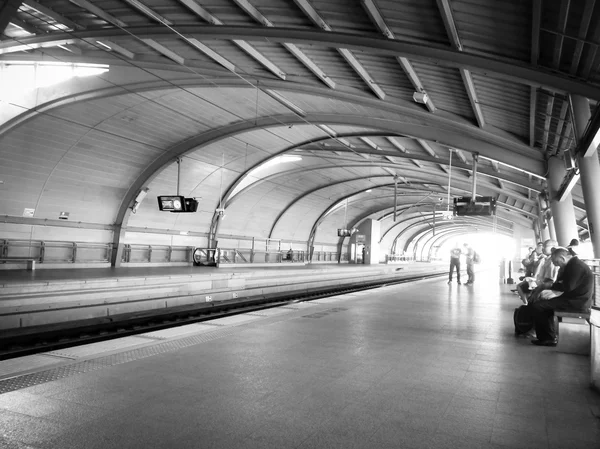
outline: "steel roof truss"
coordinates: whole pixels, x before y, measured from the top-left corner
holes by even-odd
[[[80,29],[84,29],[84,27],[68,19],[57,13],[53,10],[33,0],[24,0],[23,3],[29,7],[51,18],[55,21],[73,30]]]
[[[385,100],[385,94],[368,72],[356,58],[351,51],[343,48],[337,48],[337,50],[348,63],[359,75],[367,85],[381,100]],[[332,31],[331,27],[324,21],[313,7],[308,0],[293,0],[297,5],[317,26],[326,31]]]
[[[361,2],[368,13],[371,19],[377,26],[384,36],[392,40],[396,40],[395,36],[386,23],[378,8],[375,4],[373,0],[361,0]],[[403,57],[397,57],[397,60],[416,91],[421,92],[426,92],[417,74],[408,59]],[[426,104],[426,105],[430,112],[435,112],[436,109],[430,97]]]
[[[570,74],[574,76],[578,73],[577,72],[583,50],[584,43],[587,36],[592,17],[593,10],[595,5],[595,0],[586,0],[578,35],[579,39],[575,42],[575,49],[572,56],[572,62],[570,70]]]
[[[34,26],[21,20],[16,17],[13,16],[13,17],[9,19],[11,24],[20,28],[30,34],[35,35],[39,33],[41,31]],[[2,19],[0,16],[0,29],[2,29]],[[2,14],[0,11],[0,15]]]
[[[236,45],[248,54],[254,59],[278,77],[284,80],[286,79],[286,74],[278,67],[247,42],[239,39],[232,39],[235,45]],[[200,17],[211,24],[220,26],[224,25],[223,22],[214,16],[193,0],[179,0],[179,2],[183,4]],[[220,64],[223,65],[221,61],[227,61],[219,55],[218,59],[213,58]],[[213,57],[203,50],[202,51],[210,57]],[[210,51],[215,54],[217,52]]]
[[[124,0],[124,1],[144,14],[149,17],[163,24],[168,25],[174,24],[159,14],[154,11],[150,8],[138,0]]]
[[[22,0],[6,0],[0,8],[0,37],[10,22],[14,24],[13,19],[16,15],[16,14],[22,3]]]
[[[185,65],[185,59],[176,53],[170,50],[164,46],[157,42],[152,39],[142,39],[143,42],[158,52],[170,59],[181,65]]]
[[[451,5],[449,0],[437,0],[438,8],[440,12],[449,38],[453,47],[459,51],[463,51],[463,49],[453,16]],[[466,69],[460,69],[461,78],[462,78],[473,110],[479,127],[483,128],[485,126],[485,122],[482,110],[479,103],[474,83],[470,71]]]
[[[542,0],[533,0],[532,5],[532,36],[531,59],[531,64],[535,66],[538,64],[539,52],[540,30],[541,24],[542,4]],[[534,86],[530,86],[530,121],[529,136],[530,146],[534,148],[535,142],[535,126],[536,116],[537,94],[537,87]]]
[[[107,22],[112,24],[118,27],[126,27],[127,24],[104,11],[87,0],[68,0],[72,3],[88,11]]]
[[[399,150],[404,153],[407,153],[407,149],[399,142],[393,137],[386,137],[386,138],[393,146]]]
[[[286,43],[281,44],[322,81],[331,88],[335,89],[336,85],[334,81],[329,77],[303,52],[294,44]],[[247,0],[233,0],[235,3],[258,22],[267,27],[274,27],[274,24],[261,13]]]
[[[236,73],[236,68],[234,64],[211,49],[207,46],[200,42],[194,38],[187,38],[188,43],[225,68],[231,72]]]

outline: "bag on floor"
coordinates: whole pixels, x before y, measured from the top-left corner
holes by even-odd
[[[524,305],[523,305],[515,309],[514,314],[514,318],[515,334],[520,335],[524,334],[532,330],[534,327],[533,317],[530,308]]]

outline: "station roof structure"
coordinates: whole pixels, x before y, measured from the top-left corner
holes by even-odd
[[[0,9],[0,67],[7,71],[13,65],[101,64],[109,70],[96,76],[77,78],[7,97],[0,101],[1,216],[22,217],[24,208],[36,209],[31,220],[13,218],[16,225],[56,219],[59,210],[70,210],[70,221],[97,229],[145,229],[236,238],[240,236],[305,241],[337,242],[336,228],[355,226],[366,218],[381,220],[383,239],[395,240],[399,229],[406,233],[430,228],[434,213],[449,209],[448,198],[472,195],[473,155],[478,155],[476,194],[498,198],[496,219],[466,218],[443,224],[451,234],[492,228],[510,235],[515,225],[531,228],[539,213],[537,195],[545,189],[546,158],[576,148],[568,93],[586,96],[594,110],[600,97],[600,8],[595,0],[132,0],[5,0]],[[153,196],[175,193],[178,185],[183,196],[200,198],[196,214],[167,214],[158,210]],[[585,210],[579,185],[572,192],[580,234],[586,230]],[[131,208],[141,189],[149,188],[149,197],[133,215]],[[217,209],[225,209],[225,219],[220,219]],[[393,221],[395,200],[398,218]]]

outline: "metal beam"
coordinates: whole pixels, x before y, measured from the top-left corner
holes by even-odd
[[[417,141],[426,152],[430,155],[437,158],[438,156],[436,153],[426,141],[422,139],[416,139]]]
[[[384,39],[352,34],[303,29],[236,26],[178,25],[178,31],[185,34],[193,34],[198,38],[231,40],[232,39],[267,39],[274,42],[291,42],[323,46],[340,46],[379,55],[405,56],[411,59],[428,62],[434,61],[443,66],[482,71],[494,74],[501,79],[544,88],[556,92],[578,94],[591,99],[600,100],[600,87],[541,67],[535,67],[515,61],[467,53],[423,43]],[[48,35],[20,39],[23,44],[51,43],[56,40],[91,38],[122,37],[130,32],[137,36],[150,38],[162,35],[171,35],[172,31],[162,26],[142,26],[140,27],[129,27],[127,31],[118,29],[102,29],[69,33],[52,33]],[[13,42],[1,42],[0,47],[0,54],[12,53],[17,45]]]
[[[373,0],[361,0],[362,5],[366,10],[372,21],[372,22],[376,24],[382,34],[388,39],[395,40],[396,38],[394,34],[387,25],[381,13]],[[408,59],[403,57],[396,57],[399,63],[408,78],[417,92],[426,93],[425,89],[417,74]],[[425,103],[430,112],[435,112],[436,108],[430,96],[429,95],[429,100]]]
[[[34,26],[21,20],[16,17],[12,17],[10,20],[10,23],[15,26],[16,26],[33,35],[35,35],[41,32],[41,31]],[[0,22],[0,29],[2,29],[2,25]],[[1,31],[0,34],[2,34]]]
[[[161,44],[151,39],[141,39],[144,43],[163,55],[181,65],[185,65],[185,59],[176,53],[170,50]]]
[[[5,0],[3,4],[0,8],[0,35],[2,35],[4,31],[13,18],[16,18],[18,10],[22,3],[22,0]]]
[[[286,73],[273,63],[261,53],[244,40],[237,39],[233,36],[231,36],[233,43],[270,71],[272,73],[281,79],[285,80],[287,76]],[[186,6],[193,12],[200,17],[211,24],[216,25],[220,27],[224,26],[223,22],[193,0],[179,0],[179,2]],[[219,58],[214,58],[219,64],[223,65],[221,61],[226,59],[219,56]],[[196,33],[191,30],[184,34],[189,34],[196,35]],[[211,58],[212,53],[201,50]],[[182,27],[178,26],[178,30],[183,33]]]
[[[385,100],[385,93],[379,86],[363,66],[352,53],[350,50],[343,48],[337,48],[337,50],[350,66],[354,69],[367,85],[381,100]],[[332,30],[330,26],[323,20],[308,0],[293,0],[296,4],[313,22],[316,25],[327,32],[331,32]]]
[[[458,156],[462,163],[466,164],[467,162],[466,156],[464,154],[462,150],[457,149],[453,149],[450,151],[452,151]]]
[[[57,22],[73,30],[84,29],[84,27],[68,19],[57,13],[53,10],[33,0],[24,0],[23,4],[51,18]]]
[[[404,153],[406,153],[408,152],[406,148],[395,139],[397,138],[391,137],[386,137],[386,138],[393,146],[399,150]]]
[[[173,25],[173,23],[156,12],[138,0],[123,0],[147,16],[153,19],[162,24],[169,25]]]
[[[68,0],[72,3],[88,11],[107,22],[112,24],[118,27],[126,27],[127,24],[111,15],[106,12],[98,7],[87,0]]]
[[[457,50],[462,52],[463,48],[459,36],[453,16],[450,0],[437,0],[438,8],[441,14],[448,36],[453,47]],[[460,68],[460,73],[464,84],[473,110],[480,129],[485,126],[485,122],[483,114],[477,95],[476,89],[470,71],[464,68]]]
[[[284,43],[282,45],[324,83],[331,88],[335,89],[336,85],[334,81],[321,69],[303,52],[294,44]],[[274,27],[274,24],[261,13],[247,0],[233,0],[237,5],[258,22],[267,27]]]
[[[370,147],[375,150],[382,150],[381,148],[370,139],[366,137],[362,137],[362,136],[358,138]]]
[[[559,144],[562,138],[566,136],[566,131],[563,135],[564,130],[569,128],[568,126],[565,128],[566,117],[569,110],[569,105],[568,101],[563,101],[555,134],[554,135],[554,142],[553,146],[557,152],[560,152],[560,148]]]
[[[586,0],[584,10],[581,16],[581,21],[578,34],[578,38],[575,42],[575,48],[572,55],[570,73],[571,75],[576,76],[578,69],[586,37],[589,29],[596,0]]]
[[[196,39],[194,38],[188,38],[187,42],[194,47],[225,68],[233,73],[236,73],[236,66],[231,62]]]
[[[561,0],[557,27],[558,33],[556,39],[552,61],[552,68],[559,71],[563,44],[568,18],[568,14],[571,0]],[[554,107],[555,96],[551,95],[548,99],[544,129],[543,147],[544,151],[549,151],[548,147],[550,138],[551,117]],[[554,154],[558,154],[558,149],[557,149]]]

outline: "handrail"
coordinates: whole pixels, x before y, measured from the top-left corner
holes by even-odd
[[[258,250],[250,248],[206,248],[190,246],[157,245],[153,244],[127,243],[124,247],[122,262],[127,263],[176,263],[217,264],[242,263],[246,264],[259,263],[279,264],[284,263],[328,262],[349,261],[349,256],[347,252],[340,254],[336,251],[314,251],[311,258],[306,250]],[[111,259],[114,244],[110,242],[95,242],[38,240],[0,239],[0,258],[8,259],[13,258],[33,258],[39,263],[76,263],[83,264],[108,263]]]

